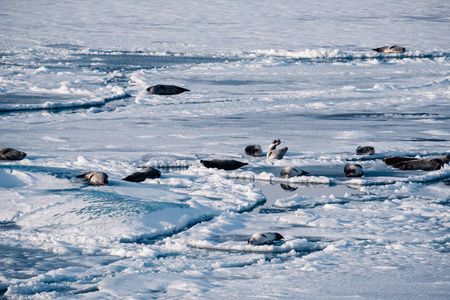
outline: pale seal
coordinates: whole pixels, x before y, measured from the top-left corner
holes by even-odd
[[[253,235],[251,237],[248,241],[248,244],[255,245],[270,245],[274,243],[274,241],[284,239],[284,238],[281,234],[274,232],[266,232],[262,233],[256,233]]]
[[[279,175],[283,178],[289,178],[299,176],[308,175],[309,173],[301,169],[292,167],[284,167]]]
[[[0,160],[22,160],[25,156],[26,158],[26,153],[12,148],[0,148]]]
[[[200,160],[200,163],[207,168],[214,168],[226,170],[235,170],[243,166],[248,165],[248,163],[246,163],[234,160],[218,159],[213,159],[211,160]]]
[[[254,145],[248,145],[245,149],[245,153],[250,156],[260,157],[264,154],[263,153],[261,146],[257,144],[252,144]]]
[[[351,164],[347,164],[344,169],[344,172],[347,177],[361,177],[363,174],[362,166],[358,164],[350,163]]]
[[[96,172],[90,171],[92,172],[88,172],[81,175],[76,176],[76,178],[84,178],[84,181],[86,181],[93,185],[104,185],[109,183],[107,174],[102,172]]]
[[[161,177],[161,173],[158,169],[151,167],[146,167],[141,170],[142,171],[135,172],[128,176],[122,179],[123,180],[133,182],[141,182],[148,178],[152,179]]]
[[[172,85],[157,85],[147,88],[147,90],[150,94],[165,95],[172,95],[179,94],[185,92],[190,91],[190,90],[180,87]]]
[[[288,149],[287,147],[276,149],[277,145],[278,145],[282,142],[279,139],[278,140],[274,140],[270,146],[269,146],[267,154],[267,159],[282,159],[286,153]]]
[[[356,154],[359,155],[373,155],[375,154],[375,150],[374,147],[370,146],[358,146],[356,150]]]
[[[450,161],[450,155],[445,155],[439,158],[423,159],[419,159],[406,161],[402,161],[398,163],[393,165],[393,167],[398,168],[402,170],[421,170],[428,171],[437,170],[441,169],[442,166]]]
[[[380,53],[403,53],[407,50],[403,47],[402,47],[394,45],[395,46],[386,46],[378,48],[372,49],[373,50]]]

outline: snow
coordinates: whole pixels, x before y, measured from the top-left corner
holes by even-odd
[[[0,147],[10,147],[28,153],[23,161],[0,161],[0,297],[27,299],[57,298],[206,299],[250,298],[289,299],[363,298],[368,299],[447,299],[450,294],[450,213],[449,164],[436,171],[403,171],[384,164],[383,158],[397,155],[428,159],[450,153],[449,57],[448,18],[450,7],[444,0],[429,0],[426,6],[417,1],[344,2],[262,1],[247,3],[240,1],[155,2],[143,4],[138,1],[102,1],[30,2],[18,1],[2,3],[0,34]],[[245,155],[245,146],[259,143],[264,152],[275,138],[289,150],[281,161]],[[249,164],[234,171],[207,169],[200,164],[201,159],[235,159]],[[161,170],[161,177],[134,184],[121,179],[149,165]],[[285,239],[272,245],[253,246],[246,243],[255,232],[279,232]],[[191,91],[171,96],[150,95],[145,88],[155,84],[175,84]],[[75,177],[89,171],[107,172],[110,183],[103,186],[91,186]],[[351,161],[363,166],[364,177],[347,179],[342,169]],[[395,44],[406,47],[406,53],[383,55],[370,49]],[[282,179],[279,172],[288,165],[305,170],[309,175]],[[358,146],[374,146],[376,155],[361,156],[354,153]]]

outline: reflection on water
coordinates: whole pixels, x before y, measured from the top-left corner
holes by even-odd
[[[357,190],[345,185],[320,185],[316,184],[312,185],[298,184],[283,184],[254,181],[254,186],[261,190],[266,197],[266,202],[261,206],[256,209],[256,212],[264,212],[267,210],[279,210],[273,206],[276,200],[293,196],[293,195],[297,194],[301,196],[316,197],[329,196],[333,195],[336,197],[343,197],[347,193],[355,194],[360,192]]]

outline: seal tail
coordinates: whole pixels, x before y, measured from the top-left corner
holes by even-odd
[[[276,239],[279,240],[284,239],[284,238],[281,234],[277,233],[275,233]]]

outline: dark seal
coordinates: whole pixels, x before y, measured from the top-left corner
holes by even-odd
[[[0,160],[22,160],[25,156],[26,158],[26,153],[12,148],[0,148]]]
[[[123,180],[133,182],[142,182],[148,178],[152,179],[161,177],[161,173],[158,169],[151,167],[146,167],[139,171],[134,173],[124,178],[123,179]]]
[[[443,156],[438,158],[424,159],[419,159],[404,161],[402,161],[398,163],[393,165],[393,167],[398,168],[402,170],[417,170],[430,171],[437,170],[441,169],[442,166],[450,161],[450,155],[445,155]]]
[[[409,157],[397,156],[391,156],[393,157],[388,157],[383,159],[383,162],[387,165],[394,165],[403,162],[414,160],[419,160],[416,158]]]
[[[207,168],[215,168],[225,170],[235,170],[243,166],[248,165],[248,163],[246,163],[234,160],[218,159],[213,159],[211,160],[200,160],[200,163]]]
[[[162,95],[174,95],[189,91],[191,91],[190,90],[180,87],[172,85],[156,85],[148,88],[147,87],[147,91],[151,94]]]

